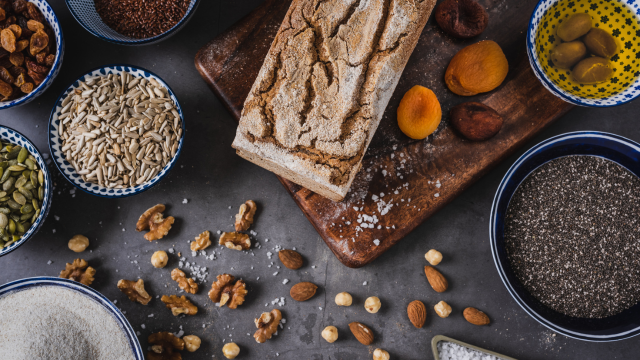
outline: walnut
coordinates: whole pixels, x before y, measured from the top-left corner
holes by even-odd
[[[151,347],[151,351],[148,352],[147,356],[147,360],[181,360],[182,358],[180,354],[174,351],[178,350],[182,351],[185,345],[184,341],[169,332],[160,332],[150,335],[148,338],[148,342]]]
[[[185,297],[184,295],[180,297],[173,295],[169,296],[163,295],[160,300],[165,304],[168,309],[171,309],[173,315],[176,316],[181,315],[179,314],[193,315],[197,314],[198,308]]]
[[[232,285],[235,279],[232,275],[227,274],[217,275],[217,281],[212,284],[212,288],[208,294],[209,298],[214,302],[219,304],[220,308],[226,304],[231,309],[235,309],[244,302],[246,294],[247,294],[246,285],[242,279],[235,282],[235,285]]]
[[[190,247],[192,251],[198,251],[203,250],[210,246],[211,245],[210,236],[210,232],[208,231],[204,231],[204,232],[198,235],[195,239],[195,241],[191,242]]]
[[[126,294],[131,301],[136,301],[144,305],[148,304],[152,298],[146,291],[144,287],[144,283],[142,279],[139,279],[135,282],[128,280],[122,279],[118,281],[117,286],[124,294]]]
[[[198,286],[193,278],[187,278],[184,272],[177,268],[171,271],[171,279],[177,282],[180,288],[188,293],[195,294],[198,290]]]
[[[72,264],[66,263],[66,269],[61,271],[60,276],[62,278],[64,278],[79,282],[85,285],[91,285],[94,280],[94,275],[96,274],[96,270],[88,265],[87,261],[83,259],[75,259]]]
[[[258,330],[255,332],[254,337],[258,343],[263,343],[271,338],[273,334],[277,332],[278,326],[282,318],[281,312],[277,309],[273,309],[270,313],[264,313],[258,318],[254,320],[255,323]]]
[[[255,202],[250,199],[240,206],[239,213],[235,217],[235,231],[245,231],[249,229],[252,224],[254,220],[254,216],[257,209],[257,206]]]
[[[250,249],[251,245],[249,235],[242,233],[234,232],[226,233],[228,232],[223,232],[219,240],[219,244],[227,247],[228,248],[241,251],[242,250],[246,250]]]
[[[175,219],[171,216],[164,218],[162,213],[163,213],[166,205],[158,204],[144,212],[140,217],[136,225],[136,231],[150,230],[144,235],[145,239],[151,241],[160,239],[167,235]]]

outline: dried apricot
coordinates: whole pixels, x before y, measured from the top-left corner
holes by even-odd
[[[477,95],[476,94],[490,91],[498,87],[504,80],[508,72],[508,62],[500,46],[492,40],[484,40],[461,49],[452,59],[445,73],[445,81],[450,90],[458,95],[467,96]]]
[[[442,113],[440,104],[435,94],[429,89],[419,85],[418,84],[405,93],[397,109],[397,119],[399,127],[403,133],[413,139],[424,139],[436,130],[441,121]]]

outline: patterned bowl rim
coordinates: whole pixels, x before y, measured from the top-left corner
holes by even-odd
[[[576,105],[588,107],[611,107],[625,104],[640,97],[640,77],[636,78],[633,84],[619,94],[632,88],[635,88],[639,90],[636,94],[620,101],[614,104],[604,104],[592,103],[600,99],[590,99],[583,97],[574,95],[567,92],[552,82],[540,67],[539,61],[534,54],[535,45],[531,41],[534,29],[537,31],[539,24],[534,21],[537,12],[541,5],[549,1],[556,3],[562,0],[540,0],[536,5],[530,18],[526,39],[526,46],[528,58],[533,71],[536,76],[548,90],[558,97],[565,101]],[[636,13],[636,17],[640,17],[640,14]]]
[[[0,110],[9,108],[20,105],[33,99],[41,94],[45,88],[49,86],[51,82],[57,74],[56,71],[60,67],[64,53],[64,39],[61,24],[55,12],[47,0],[42,0],[48,7],[52,14],[56,24],[58,25],[58,31],[55,31],[55,28],[49,24],[56,35],[57,45],[56,49],[57,51],[54,63],[46,77],[41,83],[40,85],[27,95],[17,99],[8,101],[0,101]]]
[[[43,224],[49,212],[51,206],[53,189],[51,176],[51,172],[46,165],[46,162],[38,149],[28,138],[18,131],[6,126],[0,125],[0,129],[7,129],[7,130],[15,133],[23,141],[27,143],[35,149],[35,154],[32,154],[46,166],[41,166],[44,171],[45,179],[45,197],[41,208],[41,212],[36,221],[27,231],[20,240],[6,247],[0,249],[0,257],[4,256],[12,252],[21,246],[34,236],[39,230]]]
[[[168,174],[178,160],[184,145],[185,129],[185,124],[183,112],[177,97],[169,85],[156,74],[144,68],[127,64],[108,64],[88,70],[67,86],[61,93],[55,102],[49,118],[48,131],[48,143],[51,156],[61,174],[72,184],[77,188],[86,193],[97,196],[107,198],[123,198],[139,194],[153,187]],[[54,127],[54,118],[58,105],[67,91],[75,88],[74,84],[93,72],[103,70],[116,69],[117,67],[128,68],[134,71],[141,71],[147,73],[158,81],[167,88],[169,96],[175,101],[175,106],[177,111],[180,116],[182,128],[182,135],[175,155],[163,169],[164,173],[160,172],[152,179],[133,188],[130,193],[122,194],[104,194],[83,188],[80,184],[86,184],[79,176],[77,180],[72,179],[61,166],[55,153],[53,147],[54,141],[59,143],[60,138],[57,131]],[[98,191],[105,188],[101,186]]]
[[[190,20],[199,4],[201,0],[193,0],[193,6],[185,14],[183,18],[170,29],[160,34],[153,37],[143,39],[121,40],[115,39],[99,34],[95,31],[83,21],[70,4],[73,0],[65,0],[67,7],[74,18],[84,29],[96,37],[108,42],[121,45],[133,46],[138,45],[145,45],[155,43],[167,38],[171,35],[175,34],[178,31]],[[100,23],[103,20],[98,16]]]
[[[552,144],[571,139],[588,138],[603,138],[614,141],[640,154],[640,144],[627,138],[611,133],[595,131],[577,131],[560,134],[547,139],[533,146],[523,154],[513,163],[505,174],[498,187],[492,203],[489,222],[490,244],[493,260],[500,278],[509,293],[516,302],[528,315],[547,328],[553,331],[574,339],[591,342],[609,342],[623,340],[636,336],[640,334],[640,327],[620,333],[608,335],[599,335],[587,334],[567,329],[549,320],[538,314],[535,310],[528,306],[515,289],[505,273],[504,266],[498,253],[498,246],[496,236],[498,219],[497,214],[500,201],[504,195],[505,188],[514,174],[522,165],[528,161],[530,157],[542,149]],[[535,170],[534,168],[529,174]]]
[[[129,342],[132,354],[136,360],[144,360],[144,356],[143,351],[135,332],[131,325],[118,308],[107,298],[96,290],[81,283],[66,279],[54,277],[41,276],[35,277],[25,278],[9,282],[0,286],[0,298],[14,292],[41,286],[57,286],[71,290],[86,296],[95,301],[107,311],[114,319],[122,331]]]

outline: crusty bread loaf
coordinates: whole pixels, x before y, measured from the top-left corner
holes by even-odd
[[[239,155],[281,176],[335,201],[341,201],[347,193],[358,170],[363,156],[376,130],[408,59],[414,48],[435,4],[435,0],[294,0],[276,36],[255,82],[245,102],[233,146]]]

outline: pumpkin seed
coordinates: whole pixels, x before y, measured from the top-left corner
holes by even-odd
[[[40,209],[40,204],[39,206],[38,199],[37,201],[34,197],[32,200],[32,204],[33,208],[37,210]]]
[[[16,229],[16,224],[14,220],[13,219],[9,219],[9,223],[6,229],[7,229],[8,233],[10,234],[14,234]]]
[[[44,185],[44,174],[42,170],[39,170],[38,173],[38,181],[40,185]]]
[[[9,165],[8,161],[0,161],[0,168],[4,169],[8,167]]]
[[[33,199],[33,195],[30,191],[23,187],[19,188],[18,187],[18,192],[23,195],[26,199],[26,200],[30,201]]]
[[[22,177],[20,177],[15,181],[14,186],[17,188],[19,188],[26,184],[27,181],[28,180]]]
[[[36,171],[32,171],[30,177],[31,184],[32,184],[34,188],[37,187],[38,183],[38,175]]]
[[[38,199],[41,201],[43,201],[44,197],[44,187],[40,186],[42,187],[39,187],[38,192]]]
[[[30,220],[32,217],[34,213],[35,212],[28,212],[30,213],[23,214],[20,216],[20,220],[21,222],[25,222],[26,220]]]
[[[21,172],[24,171],[25,167],[25,166],[19,164],[15,164],[8,167],[8,170],[11,171]]]
[[[8,224],[9,219],[8,218],[5,214],[1,213],[0,214],[0,229],[4,229]]]
[[[3,215],[8,215],[12,212],[11,211],[9,208],[5,207],[0,207],[0,213],[5,214]]]
[[[5,197],[7,194],[8,193],[4,191],[0,191],[0,198]]]
[[[20,192],[18,191],[14,191],[13,194],[13,199],[18,203],[21,205],[25,205],[27,201],[26,197]]]
[[[22,234],[25,232],[25,228],[22,222],[16,222],[16,232]]]
[[[0,178],[0,183],[4,183],[10,177],[11,173],[11,172],[7,170],[6,169]]]
[[[32,170],[36,170],[37,168],[35,162],[30,159],[26,159],[25,161],[25,165],[26,165],[28,169]]]
[[[21,148],[17,157],[17,161],[20,163],[24,163],[27,158],[29,154],[27,149],[23,147],[24,148]]]
[[[18,156],[22,148],[19,146],[15,146],[10,149],[6,156],[6,159],[9,160],[16,159]]]
[[[39,216],[41,211],[40,210],[39,208],[38,210],[36,210],[31,220],[31,224],[35,223],[35,222]]]
[[[15,181],[15,177],[11,177],[7,179],[3,183],[3,190],[9,192],[13,187]]]

